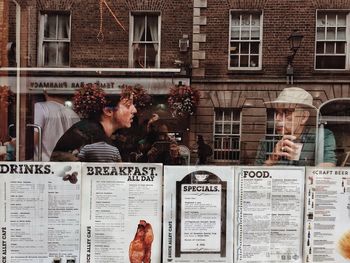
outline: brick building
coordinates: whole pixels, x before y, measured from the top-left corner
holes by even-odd
[[[54,91],[71,94],[80,82],[98,82],[105,86],[110,93],[118,92],[118,85],[141,83],[155,98],[154,107],[144,114],[144,119],[151,111],[158,111],[169,121],[172,131],[180,134],[183,143],[190,147],[195,144],[196,136],[201,134],[214,149],[213,163],[230,163],[253,164],[258,143],[269,131],[274,114],[263,103],[276,97],[282,89],[293,84],[310,92],[314,98],[314,105],[323,108],[324,121],[319,121],[335,132],[339,156],[349,150],[350,146],[344,130],[349,112],[346,99],[340,103],[337,99],[350,97],[350,58],[349,54],[350,18],[350,2],[343,0],[282,1],[254,0],[241,1],[235,0],[220,1],[214,0],[145,1],[134,0],[112,1],[95,0],[81,1],[21,1],[5,0],[0,6],[4,10],[0,27],[2,38],[1,46],[9,48],[9,43],[20,42],[16,47],[15,64],[34,69],[22,73],[21,113],[20,123],[21,127],[31,122],[33,104],[38,100],[45,84]],[[181,81],[201,90],[200,104],[196,114],[183,120],[175,119],[163,108],[169,88]],[[292,62],[293,74],[287,68],[287,57],[292,54],[288,37],[295,31],[304,36]],[[0,84],[10,83],[10,87],[15,86],[14,72],[8,71],[10,78],[2,78]],[[1,67],[9,66],[13,58],[1,52]],[[336,122],[331,117],[340,114],[344,117]],[[28,144],[24,135],[20,144]],[[109,70],[93,70],[93,68],[104,68]],[[338,106],[336,114],[331,110]],[[53,71],[54,68],[66,69]],[[50,68],[41,72],[42,68]]]
[[[349,143],[344,133],[348,114],[346,102],[339,103],[336,99],[349,97],[349,83],[350,79],[349,64],[349,15],[350,1],[328,1],[324,0],[306,1],[218,1],[194,1],[194,15],[198,17],[198,24],[194,19],[192,61],[193,69],[192,84],[203,92],[201,106],[191,123],[191,130],[204,134],[208,141],[212,141],[216,152],[215,161],[229,161],[244,164],[253,164],[259,141],[268,133],[273,115],[264,103],[276,97],[282,89],[291,85],[291,78],[287,79],[287,57],[292,53],[288,39],[292,32],[296,30],[303,35],[302,43],[294,58],[292,65],[294,69],[294,85],[305,89],[313,95],[315,106],[325,105],[323,115],[345,115],[337,122],[332,117],[328,118],[327,127],[335,133],[337,144],[337,154],[340,156],[349,149]],[[339,111],[327,109],[338,104]],[[196,38],[199,43],[195,43]]]

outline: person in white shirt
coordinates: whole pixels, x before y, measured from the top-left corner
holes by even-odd
[[[41,161],[49,161],[53,150],[56,144],[59,139],[72,125],[80,120],[79,116],[69,107],[65,105],[65,100],[61,97],[47,94],[46,90],[44,93],[46,101],[44,102],[39,102],[35,103],[34,120],[34,124],[39,125],[42,130],[42,157]],[[34,153],[34,160],[39,161],[38,151],[39,139],[39,135],[37,129],[34,132],[34,142],[35,146]]]

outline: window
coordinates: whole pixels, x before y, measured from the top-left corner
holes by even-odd
[[[261,58],[262,24],[262,16],[260,12],[250,13],[246,12],[232,11],[230,20],[229,55],[229,69],[249,69],[256,70],[261,69]]]
[[[131,44],[129,54],[130,59],[129,66],[136,68],[159,68],[160,64],[159,57],[160,59],[160,17],[158,14],[150,13],[142,13],[138,14],[136,13],[131,15],[131,23],[130,42]]]
[[[275,144],[281,139],[281,137],[276,131],[275,121],[276,117],[276,112],[274,108],[267,108],[267,115],[266,130],[265,139],[267,148],[266,153],[266,159],[273,153]]]
[[[40,21],[39,50],[38,55],[39,53],[38,62],[39,66],[50,67],[56,67],[69,66],[70,60],[70,14],[66,13],[44,13],[46,14],[41,14]]]
[[[316,44],[315,65],[315,69],[349,69],[349,58],[347,54],[349,46],[349,25],[349,17],[348,13],[331,11],[330,12],[322,11],[317,11],[316,34]]]
[[[214,160],[233,161],[238,162],[240,158],[240,135],[241,111],[238,109],[225,109],[219,108],[215,109],[214,122]]]

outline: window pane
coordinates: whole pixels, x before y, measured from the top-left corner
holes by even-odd
[[[316,68],[319,69],[345,69],[345,56],[317,56],[316,59]]]
[[[325,53],[324,52],[324,44],[326,43],[322,42],[317,42],[316,47],[316,53],[321,54]]]
[[[326,54],[334,54],[335,52],[334,53],[335,47],[335,43],[331,43],[327,42],[326,45]]]
[[[216,124],[215,127],[215,133],[221,134],[222,132],[222,125],[220,124]]]
[[[237,27],[233,27],[231,30],[231,39],[236,40],[240,39],[239,38],[239,28]]]
[[[158,44],[146,44],[146,67],[149,68],[154,68],[155,66],[156,56],[157,54]]]
[[[223,149],[231,149],[231,147],[230,138],[226,137],[224,137],[223,140]]]
[[[327,38],[325,39],[330,40],[335,40],[335,28],[334,28],[330,27],[332,28],[327,28]]]
[[[340,27],[345,27],[346,25],[346,15],[344,14],[338,14],[338,18],[337,22],[338,22],[337,26]]]
[[[217,109],[215,112],[216,116],[215,114],[215,120],[217,121],[221,121],[222,119],[222,114],[223,112],[222,111]]]
[[[147,41],[158,41],[158,17],[154,16],[147,16]]]
[[[224,133],[227,134],[231,134],[231,125],[229,124],[225,124],[224,127]]]
[[[337,42],[336,45],[336,53],[339,54],[345,54],[345,42]]]
[[[243,14],[242,17],[241,25],[244,26],[249,26],[250,24],[250,15],[248,14]]]
[[[231,112],[233,111],[229,110],[225,110],[224,113],[224,121],[231,121]]]
[[[253,14],[252,17],[252,21],[251,25],[253,26],[260,27],[260,14]]]
[[[235,42],[231,42],[230,45],[231,45],[230,52],[232,54],[238,54],[239,50],[239,43]]]
[[[234,110],[233,113],[233,121],[240,121],[240,111],[238,110]]]
[[[50,42],[48,43],[44,43],[43,45],[44,63],[45,66],[56,66],[56,62],[57,44],[55,43]]]
[[[240,59],[240,66],[243,67],[248,67],[248,56],[241,56]]]
[[[58,62],[57,60],[58,65],[64,66],[68,66],[69,64],[69,43],[58,43]]]
[[[258,67],[259,65],[259,57],[257,56],[251,56],[250,59],[250,67]]]
[[[241,43],[241,49],[240,53],[243,54],[249,54],[249,43],[243,42],[245,43]]]
[[[325,28],[317,28],[317,40],[324,40],[325,38]]]
[[[133,55],[134,61],[134,67],[137,68],[144,68],[145,66],[145,45],[143,44],[136,44],[135,43],[133,52],[134,51]]]
[[[346,29],[345,27],[341,27],[337,29],[337,40],[346,40]]]
[[[60,15],[62,16],[58,16],[58,39],[68,39],[69,37],[69,32],[70,28],[69,21],[69,16],[65,15]]]
[[[44,38],[49,39],[56,39],[56,15],[51,15],[45,14],[44,17]]]
[[[136,41],[145,41],[145,20],[144,16],[134,16],[134,29],[133,40]]]
[[[318,14],[317,17],[317,26],[325,26],[325,14]]]
[[[236,14],[232,14],[232,26],[236,26],[236,27],[238,26],[239,28],[240,24],[240,15]]]
[[[232,130],[233,128],[232,133],[233,134],[239,134],[239,125],[233,125]]]
[[[336,25],[336,15],[334,14],[328,14],[327,17],[327,27],[335,27]]]
[[[256,42],[252,42],[250,45],[250,54],[259,54],[259,43]]]
[[[238,55],[233,55],[235,56],[231,56],[230,63],[230,67],[238,67]]]
[[[259,40],[260,38],[260,28],[258,27],[252,27],[251,35],[251,39],[254,40]]]
[[[241,39],[244,40],[248,40],[249,38],[249,27],[242,27],[241,32]]]

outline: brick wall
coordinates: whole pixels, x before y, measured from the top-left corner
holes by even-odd
[[[350,9],[350,1],[342,0],[320,0],[308,1],[304,0],[286,1],[282,0],[274,1],[259,0],[239,1],[235,0],[225,1],[208,0],[207,9],[201,14],[206,16],[208,25],[200,30],[207,35],[206,42],[202,46],[206,52],[206,59],[203,61],[205,70],[205,79],[248,79],[252,80],[267,79],[280,79],[284,78],[287,64],[287,57],[290,53],[289,47],[289,43],[287,39],[294,29],[298,30],[304,36],[301,47],[295,57],[293,64],[296,79],[335,79],[338,77],[333,74],[319,73],[314,72],[315,25],[316,13],[316,9]],[[233,9],[261,10],[263,13],[263,25],[262,70],[254,72],[228,70],[229,20],[229,13]],[[346,79],[350,79],[349,74],[345,75],[340,76]]]
[[[6,0],[4,1],[0,1],[0,50],[1,48],[0,55],[0,66],[2,67],[7,66],[7,52],[8,32],[8,1]]]
[[[31,17],[27,25],[30,25],[28,37],[30,37],[29,44],[29,51],[31,59],[31,66],[37,66],[37,48],[38,24],[40,11],[44,11],[63,10],[71,12],[72,31],[71,32],[71,67],[107,67],[128,68],[129,26],[129,13],[135,11],[156,11],[161,13],[161,68],[174,67],[174,59],[182,60],[186,63],[190,63],[189,52],[184,54],[179,52],[178,41],[183,34],[192,35],[192,2],[187,0],[173,1],[163,1],[159,0],[149,1],[130,0],[126,1],[106,1],[111,10],[126,30],[125,32],[117,23],[110,12],[104,4],[103,7],[103,21],[102,26],[104,38],[100,43],[97,39],[100,27],[100,5],[98,0],[76,1],[60,1],[40,0],[37,5],[31,5],[30,10]]]

